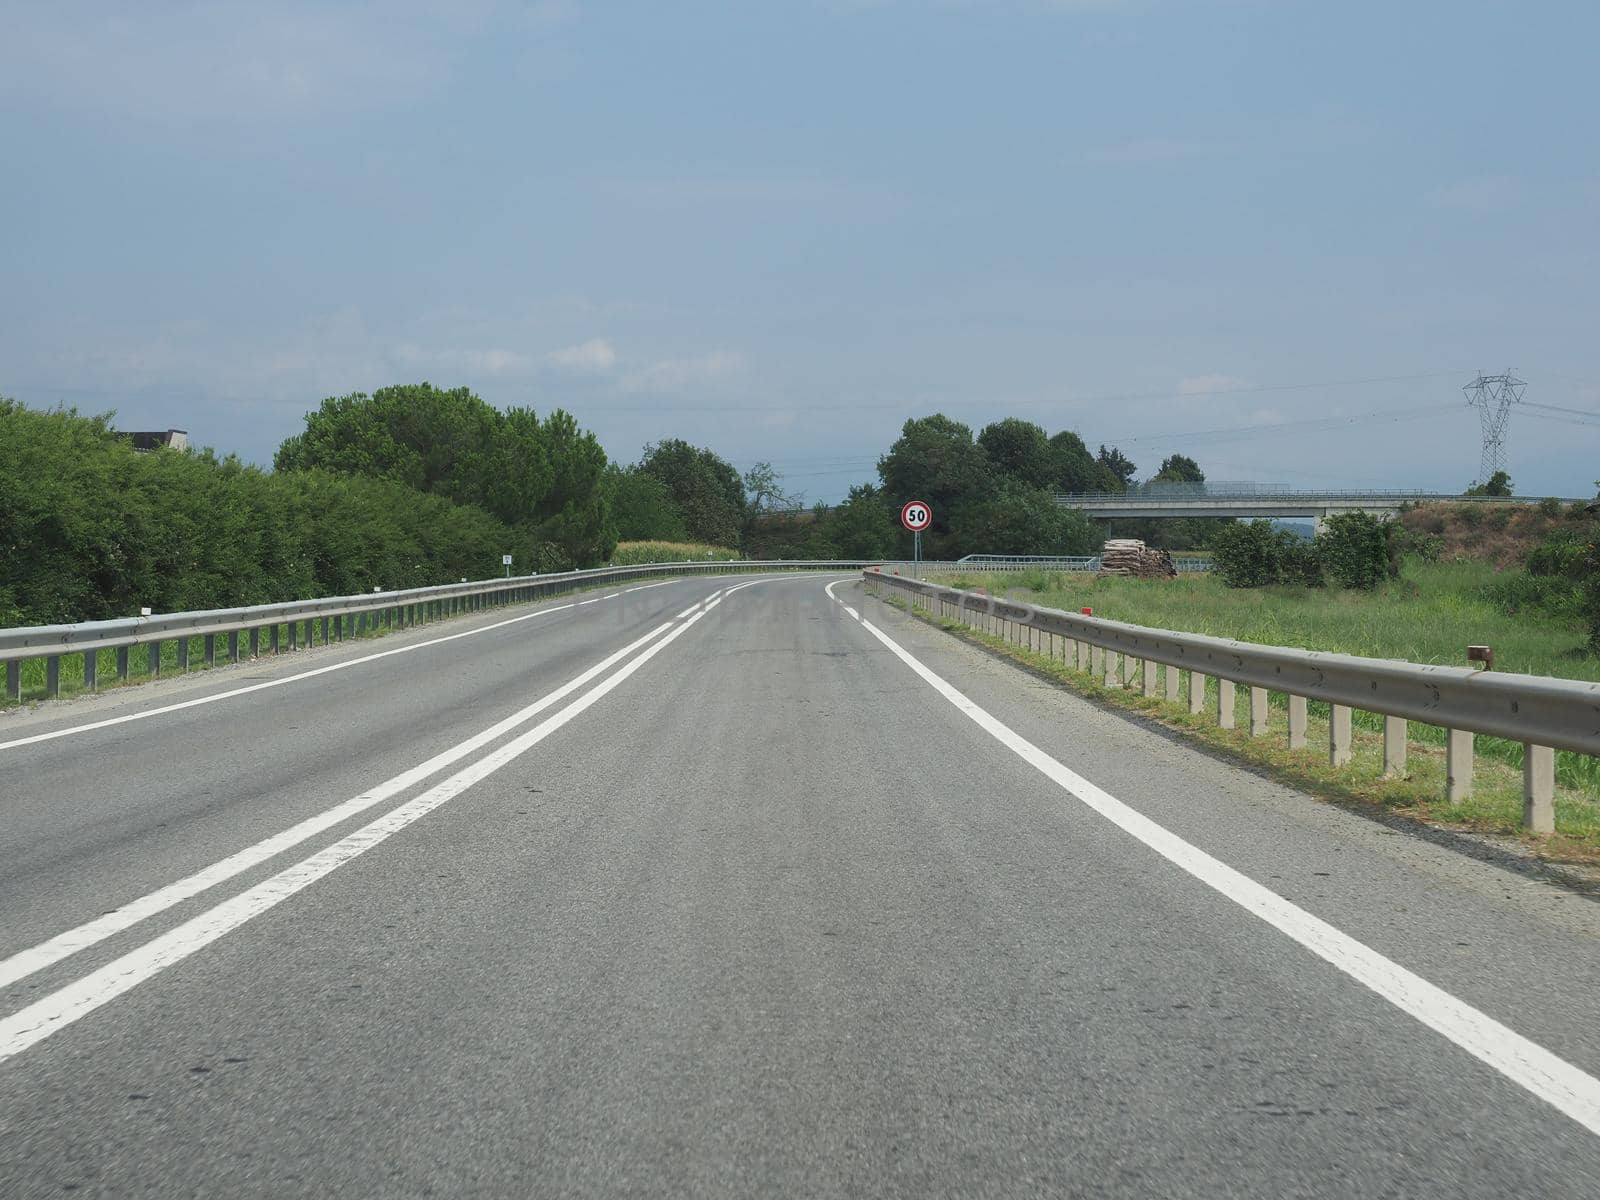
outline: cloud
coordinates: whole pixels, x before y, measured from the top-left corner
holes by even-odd
[[[624,378],[623,385],[627,391],[672,393],[721,381],[738,374],[744,369],[745,361],[742,355],[734,351],[716,350],[697,356],[659,361]]]
[[[1468,178],[1429,193],[1425,199],[1432,207],[1460,211],[1478,215],[1486,215],[1505,211],[1518,206],[1525,198],[1526,190],[1521,181],[1513,177],[1504,175]]]
[[[0,94],[20,95],[30,102],[106,112],[187,117],[291,117],[383,107],[431,91],[448,76],[456,51],[479,32],[487,14],[480,3],[445,4],[422,0],[378,4],[354,0],[331,2],[242,3],[235,0],[131,6],[105,1],[76,5],[27,5],[7,11],[7,37],[0,40]]]
[[[609,342],[602,338],[593,338],[587,341],[551,352],[544,357],[547,363],[564,370],[588,373],[598,373],[610,370],[616,362],[616,352]]]
[[[527,373],[535,366],[534,360],[527,355],[516,351],[496,348],[473,350],[429,350],[407,343],[396,347],[394,358],[403,365],[424,370],[451,370],[466,371],[481,375],[502,376]]]
[[[1175,390],[1178,395],[1200,395],[1238,390],[1249,386],[1249,381],[1239,377],[1216,373],[1187,377],[1179,380]]]
[[[1232,148],[1228,143],[1208,139],[1157,138],[1138,138],[1092,148],[1069,154],[1066,159],[1067,165],[1082,167],[1162,165],[1217,157],[1230,152]]]

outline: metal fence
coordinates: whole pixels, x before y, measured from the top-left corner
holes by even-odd
[[[1202,483],[1152,482],[1131,485],[1126,491],[1117,492],[1055,493],[1057,504],[1072,504],[1137,500],[1291,500],[1299,503],[1371,501],[1382,503],[1420,502],[1530,504],[1538,501],[1541,497],[1502,497],[1401,489],[1315,489],[1267,483],[1218,481]],[[1556,498],[1563,503],[1586,503],[1589,499]]]
[[[969,570],[994,571],[1018,571],[1036,569],[1055,571],[1095,573],[1102,568],[1101,556],[1057,556],[970,554],[954,561],[953,567]],[[1180,557],[1173,560],[1176,568],[1180,573],[1206,572],[1212,570],[1212,559],[1202,557]]]
[[[1537,833],[1554,831],[1555,750],[1600,755],[1600,684],[1276,647],[1137,626],[998,598],[866,569],[863,574],[870,592],[897,591],[914,607],[976,627],[1065,661],[1114,687],[1140,685],[1144,694],[1180,703],[1187,673],[1187,705],[1192,714],[1205,711],[1207,677],[1217,678],[1217,721],[1224,729],[1235,726],[1235,685],[1249,687],[1250,734],[1263,737],[1268,731],[1268,694],[1274,690],[1287,696],[1289,747],[1306,747],[1308,700],[1330,704],[1328,759],[1335,766],[1348,764],[1352,754],[1351,710],[1358,709],[1384,717],[1384,773],[1405,773],[1408,720],[1446,729],[1446,797],[1452,804],[1469,797],[1473,787],[1473,738],[1479,734],[1514,740],[1524,745],[1524,827]]]
[[[273,604],[0,630],[0,661],[5,663],[6,698],[21,700],[23,662],[44,659],[46,698],[60,695],[62,657],[82,655],[85,689],[96,689],[99,652],[114,649],[116,676],[125,682],[130,675],[132,650],[146,647],[146,674],[153,677],[160,673],[162,642],[175,642],[178,670],[189,669],[193,639],[201,639],[203,665],[215,666],[220,653],[230,662],[281,649],[284,640],[290,649],[359,636],[381,628],[399,628],[492,607],[535,601],[591,586],[649,578],[788,570],[855,570],[870,564],[866,560],[820,561],[700,561],[615,567],[548,575],[509,578]]]

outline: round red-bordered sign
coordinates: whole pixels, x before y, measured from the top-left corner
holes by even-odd
[[[905,504],[902,510],[901,518],[903,526],[912,532],[919,532],[928,528],[931,523],[931,509],[926,503],[918,500],[914,500]]]

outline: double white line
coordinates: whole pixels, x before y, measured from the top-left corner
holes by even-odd
[[[394,796],[468,756],[574,694],[643,647],[648,647],[589,691],[527,731],[395,809],[305,859],[0,1021],[0,1063],[15,1055],[197,951],[371,849],[525,753],[615,689],[721,602],[720,590],[612,654],[556,690],[495,725],[374,788],[187,877],[0,962],[0,989],[8,986],[233,877]]]

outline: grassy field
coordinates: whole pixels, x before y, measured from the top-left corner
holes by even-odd
[[[1335,589],[1229,589],[1212,575],[1186,575],[1174,580],[1100,579],[1087,574],[1037,572],[949,578],[955,586],[978,587],[1019,600],[1072,611],[1091,606],[1095,615],[1135,624],[1267,644],[1433,664],[1467,666],[1466,646],[1483,643],[1495,648],[1495,670],[1600,681],[1600,660],[1586,648],[1583,626],[1534,611],[1511,613],[1485,593],[1500,572],[1481,562],[1410,563],[1401,577],[1371,593]],[[1600,798],[1600,760],[1562,751],[1556,758],[1559,782]],[[1521,744],[1479,737],[1478,755],[1520,769],[1523,753]],[[1412,723],[1411,739],[1421,748],[1442,746],[1445,731]],[[1357,711],[1353,716],[1358,728],[1381,729],[1382,717]],[[1244,714],[1248,692],[1241,688],[1236,700]],[[1284,696],[1272,694],[1275,709],[1286,707]]]
[[[732,561],[740,558],[737,550],[705,544],[656,541],[619,542],[609,564],[619,566],[666,562],[679,562],[695,560]]]
[[[1467,666],[1466,646],[1485,643],[1494,647],[1497,670],[1600,681],[1600,659],[1587,650],[1582,625],[1532,611],[1511,614],[1484,593],[1500,573],[1484,562],[1409,563],[1402,577],[1371,593],[1336,589],[1229,589],[1211,574],[1188,574],[1173,580],[1100,579],[1088,574],[1034,572],[965,577],[960,586],[975,586],[1034,603],[1072,610],[1092,606],[1096,615],[1137,624],[1266,644],[1408,660],[1412,662]]]

